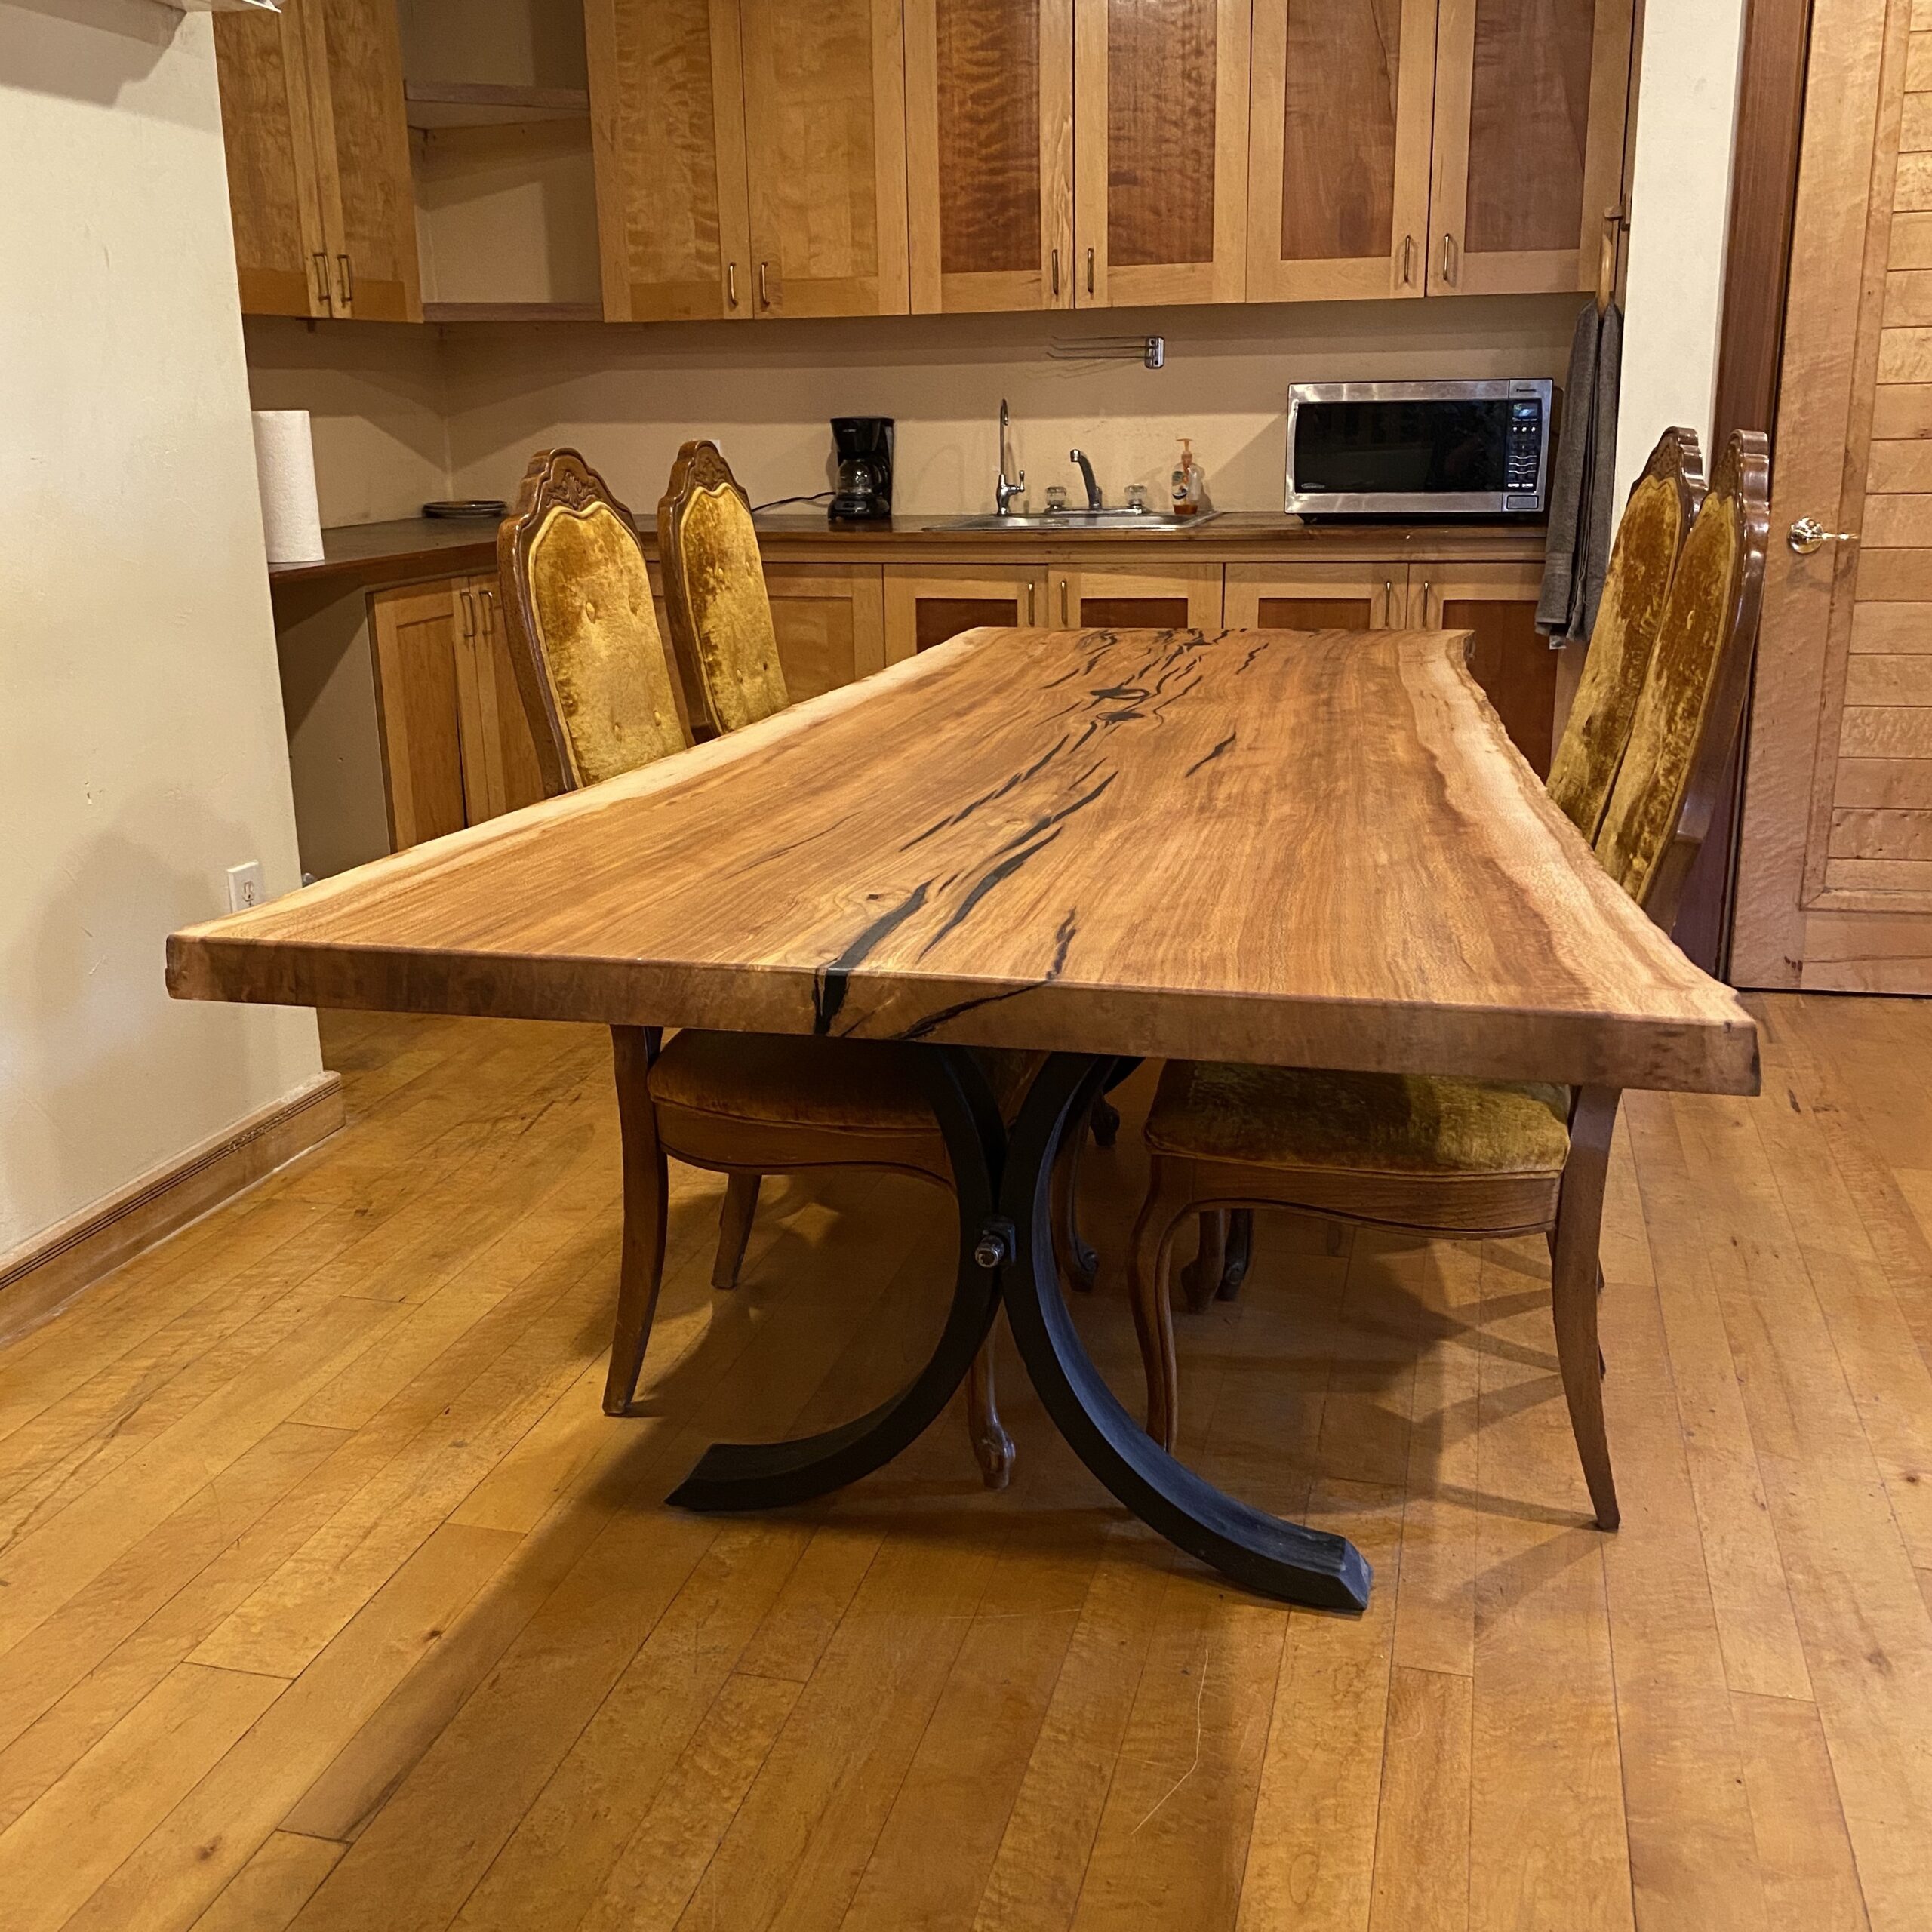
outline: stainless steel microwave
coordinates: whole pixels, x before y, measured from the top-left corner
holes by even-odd
[[[1546,509],[1554,386],[1548,379],[1304,383],[1291,386],[1288,395],[1286,509],[1305,517],[1537,515]]]

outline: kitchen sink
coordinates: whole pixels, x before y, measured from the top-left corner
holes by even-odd
[[[928,520],[925,528],[974,532],[1005,532],[1032,534],[1101,530],[1171,534],[1195,528],[1210,520],[1217,513],[1209,510],[1186,518],[1121,506],[1097,509],[1075,509],[1041,514],[982,515]]]

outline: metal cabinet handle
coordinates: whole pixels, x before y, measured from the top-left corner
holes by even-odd
[[[486,639],[494,639],[495,626],[494,610],[495,592],[486,586],[479,586],[477,592],[482,634]]]
[[[349,254],[343,253],[337,256],[340,272],[340,281],[343,297],[343,304],[345,309],[352,308],[354,296],[352,264]]]
[[[1445,230],[1442,238],[1441,277],[1444,283],[1452,286],[1456,285],[1457,279],[1455,263],[1456,244],[1452,235]]]
[[[768,281],[768,262],[761,260],[758,266],[758,294],[759,304],[761,308],[770,308]]]
[[[333,311],[334,303],[330,286],[327,256],[325,252],[317,251],[312,257],[316,269],[317,300],[324,309]]]
[[[1411,286],[1414,278],[1415,242],[1413,235],[1407,235],[1403,239],[1401,253],[1401,285],[1404,287]]]
[[[728,262],[726,281],[728,305],[734,309],[740,305],[736,283],[735,261]]]
[[[1051,293],[1057,298],[1060,292],[1060,251],[1056,246],[1051,251]]]
[[[1026,585],[1027,601],[1027,622],[1030,626],[1037,622],[1036,598],[1036,585],[1035,580],[1029,580]]]
[[[1792,552],[1801,556],[1812,555],[1828,543],[1857,543],[1859,540],[1858,533],[1829,531],[1818,519],[1807,515],[1798,519],[1789,526],[1786,540]]]
[[[1071,625],[1069,582],[1066,578],[1062,578],[1060,583],[1063,626]]]
[[[472,591],[466,586],[459,591],[459,599],[463,614],[463,635],[466,639],[475,637],[477,627],[475,609]]]
[[[1421,586],[1421,622],[1425,626],[1428,624],[1432,584],[1426,580]]]
[[[1085,280],[1086,292],[1091,296],[1095,293],[1095,248],[1091,245],[1085,251]]]
[[[1393,627],[1395,619],[1394,587],[1392,580],[1385,580],[1385,608],[1383,621],[1386,627]]]

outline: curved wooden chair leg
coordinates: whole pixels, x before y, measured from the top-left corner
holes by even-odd
[[[1161,1165],[1155,1157],[1149,1191],[1134,1232],[1130,1268],[1130,1298],[1143,1360],[1147,1392],[1146,1433],[1171,1454],[1178,1436],[1178,1371],[1172,1321],[1169,1276],[1173,1240],[1187,1204],[1163,1191]]]
[[[1081,1235],[1078,1219],[1078,1166],[1081,1149],[1080,1137],[1071,1134],[1066,1137],[1051,1177],[1053,1224],[1056,1255],[1063,1278],[1082,1292],[1091,1291],[1097,1281],[1100,1257]]]
[[[1017,1454],[998,1413],[995,1379],[996,1330],[989,1334],[973,1361],[968,1378],[968,1417],[973,1450],[987,1489],[1000,1491],[1008,1486]]]
[[[648,1086],[649,1067],[655,1053],[655,1029],[615,1026],[611,1029],[622,1143],[623,1225],[620,1282],[614,1337],[603,1401],[606,1414],[626,1414],[638,1380],[662,1279],[667,1222],[668,1174]]]
[[[1620,1521],[1604,1417],[1602,1358],[1598,1341],[1600,1225],[1611,1135],[1620,1095],[1614,1090],[1583,1089],[1571,1125],[1571,1153],[1564,1174],[1557,1224],[1553,1235],[1552,1308],[1559,1366],[1575,1440],[1599,1527],[1614,1531]]]
[[[711,1280],[714,1290],[735,1289],[753,1224],[761,1181],[760,1174],[734,1173],[728,1176],[726,1192],[721,1211],[718,1241]]]
[[[1189,1312],[1199,1312],[1214,1299],[1221,1286],[1227,1259],[1229,1214],[1225,1209],[1203,1211],[1198,1217],[1199,1238],[1195,1259],[1181,1270],[1180,1280]]]

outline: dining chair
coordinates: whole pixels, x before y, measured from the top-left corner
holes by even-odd
[[[1675,426],[1664,431],[1630,491],[1610,554],[1603,589],[1581,673],[1547,778],[1547,791],[1587,839],[1595,838],[1622,761],[1683,543],[1705,492],[1702,452],[1695,430]]]
[[[1175,1062],[1163,1070],[1146,1126],[1151,1179],[1131,1250],[1131,1291],[1148,1386],[1148,1432],[1170,1450],[1176,1440],[1179,1392],[1168,1275],[1173,1235],[1184,1216],[1203,1211],[1278,1207],[1437,1239],[1503,1238],[1542,1232],[1551,1246],[1555,1340],[1571,1420],[1598,1524],[1613,1530],[1620,1518],[1603,1419],[1597,1324],[1601,1212],[1618,1096],[1616,1091],[1405,1074]],[[1689,870],[1710,825],[1740,722],[1759,611],[1768,533],[1768,454],[1761,433],[1734,434],[1682,546],[1594,847],[1607,870],[1666,932],[1673,926]]]
[[[681,1029],[666,1041],[656,1027],[613,1027],[623,1164],[624,1236],[614,1340],[603,1403],[607,1414],[624,1414],[635,1395],[661,1284],[666,1242],[669,1157],[728,1177],[712,1284],[728,1289],[737,1283],[763,1174],[827,1166],[884,1169],[951,1188],[951,1168],[939,1125],[924,1097],[915,1046]],[[527,469],[515,510],[499,528],[499,564],[516,679],[549,795],[597,783],[688,747],[693,738],[656,619],[647,562],[628,511],[574,449],[539,451]],[[1014,1452],[998,1414],[990,1337],[968,1380],[968,1426],[974,1451],[988,1486],[1004,1486]],[[1017,1107],[1038,1057],[986,1051],[981,1056],[1008,1116]],[[720,693],[769,691],[756,670],[739,685],[721,679]],[[783,691],[774,654],[769,677]],[[728,703],[721,715],[744,722]]]
[[[1603,590],[1583,668],[1546,783],[1549,792],[1587,838],[1595,837],[1621,761],[1682,542],[1705,491],[1701,448],[1695,430],[1675,426],[1665,430],[1634,485],[1612,545]],[[1247,1271],[1252,1249],[1252,1216],[1246,1211],[1209,1210],[1201,1214],[1195,1255],[1179,1272],[1183,1294],[1190,1308],[1198,1309],[1211,1298],[1233,1299]]]
[[[659,550],[672,645],[685,681],[687,697],[694,716],[721,734],[739,728],[785,709],[789,703],[750,506],[715,442],[692,440],[682,444],[657,512]]]

